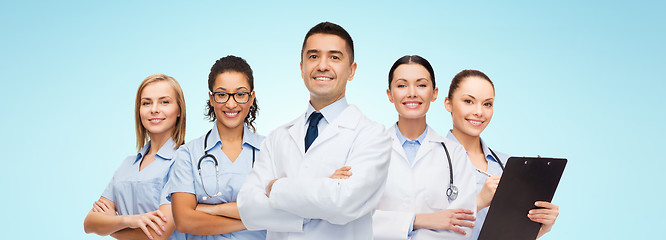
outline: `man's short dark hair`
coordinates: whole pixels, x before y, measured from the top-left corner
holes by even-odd
[[[345,41],[347,46],[350,53],[350,64],[354,62],[354,50],[353,41],[351,37],[347,31],[343,28],[335,23],[327,22],[321,22],[310,29],[305,36],[302,47],[301,56],[302,57],[306,42],[308,38],[312,35],[320,33],[323,34],[330,34],[335,35],[341,38]]]

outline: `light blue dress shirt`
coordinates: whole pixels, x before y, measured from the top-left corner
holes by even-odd
[[[398,127],[397,121],[395,127],[396,135],[404,150],[410,164],[413,164],[414,159],[427,133],[428,128],[427,124],[424,131],[417,139],[413,140],[409,139],[403,135],[400,131]],[[415,214],[413,218],[408,232],[408,236],[411,236],[414,232],[413,225]]]
[[[402,134],[399,129],[397,124],[396,122],[395,128],[397,137],[403,148],[410,164],[413,164],[414,159],[427,133],[428,128],[427,125],[424,131],[420,136],[413,140],[409,139]]]
[[[168,178],[168,174],[170,169],[173,164],[173,158],[176,145],[174,141],[170,138],[159,150],[155,156],[155,160],[141,171],[138,170],[144,156],[150,150],[151,142],[149,142],[141,149],[137,155],[127,157],[116,171],[112,179],[101,196],[110,200],[115,203],[117,213],[120,215],[134,215],[141,214],[157,210],[161,204],[170,204],[167,200],[164,188]],[[178,232],[175,229],[169,239],[174,240],[185,239],[185,234]]]
[[[339,100],[321,109],[319,112],[322,113],[323,117],[318,124],[318,133],[321,134],[328,125],[328,124],[336,119],[349,105],[346,100],[346,97],[344,97]],[[307,133],[307,128],[309,125],[309,118],[311,114],[315,111],[314,107],[310,104],[308,105],[305,116],[306,121],[304,127]]]
[[[207,149],[203,150],[206,134],[187,143],[179,148],[174,157],[175,163],[169,175],[169,180],[165,188],[169,201],[172,193],[179,192],[191,193],[195,195],[198,203],[213,204],[236,202],[238,193],[245,180],[247,175],[251,172],[253,164],[253,150],[256,150],[255,156],[259,155],[259,147],[265,137],[254,133],[244,126],[242,151],[235,161],[231,161],[221,149],[222,145],[216,125],[214,125],[207,140]],[[266,239],[266,232],[242,230],[225,234],[215,235],[195,235],[187,234],[187,239],[262,239]],[[213,159],[207,156],[201,163],[201,178],[198,171],[199,159],[205,154],[205,150],[210,154],[214,155],[218,162],[219,176],[216,177],[216,171]],[[216,179],[218,179],[219,188],[216,189]],[[214,196],[219,191],[221,196]],[[203,197],[208,197],[204,201]]]
[[[494,176],[501,175],[503,171],[501,167],[499,162],[495,158],[488,147],[485,142],[481,138],[481,146],[485,156],[488,163],[487,171],[486,172]],[[478,239],[481,230],[490,207],[486,207],[477,212],[477,219],[474,224],[475,224],[472,235],[472,240]],[[479,172],[475,171],[476,179],[476,194],[478,195],[482,189],[484,184],[487,177],[486,175]],[[494,151],[500,159],[503,165],[504,165],[510,156],[496,151]],[[456,142],[459,143],[455,137],[450,130],[446,137],[447,138]]]

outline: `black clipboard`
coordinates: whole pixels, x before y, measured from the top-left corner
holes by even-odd
[[[479,236],[478,240],[533,240],[537,237],[541,224],[530,220],[527,216],[529,210],[537,208],[533,205],[535,201],[546,201],[551,202],[566,165],[567,159],[558,158],[510,157],[507,162],[496,192],[491,202],[489,210]]]

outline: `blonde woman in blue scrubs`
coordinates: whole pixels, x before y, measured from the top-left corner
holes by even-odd
[[[84,220],[84,228],[86,233],[95,233],[103,236],[110,235],[117,239],[185,239],[184,234],[176,232],[170,204],[167,200],[163,190],[177,148],[184,143],[186,121],[184,97],[180,86],[174,78],[161,74],[155,74],[148,77],[141,83],[137,92],[135,104],[135,123],[139,153],[128,157],[122,163],[98,201],[94,202],[93,207]]]
[[[479,170],[475,173],[477,198],[477,218],[472,239],[478,239],[479,234],[486,217],[490,204],[500,180],[504,165],[510,156],[494,151],[480,138],[480,134],[488,125],[492,119],[495,96],[495,91],[493,83],[487,75],[477,70],[463,70],[454,77],[450,86],[448,96],[445,100],[446,109],[451,113],[453,128],[448,134],[446,138],[460,143],[467,151],[470,161]],[[531,220],[542,224],[537,238],[542,236],[551,230],[559,213],[558,206],[549,202],[539,201],[535,203],[535,207],[543,207],[539,209],[533,209],[527,214]]]
[[[207,105],[207,115],[214,123],[211,130],[202,136],[187,143],[178,150],[175,157],[176,161],[170,173],[166,189],[171,199],[176,226],[179,230],[188,234],[187,239],[266,239],[266,231],[247,231],[240,218],[236,203],[238,193],[248,173],[252,170],[255,156],[259,155],[260,147],[264,137],[255,133],[254,122],[258,109],[254,89],[254,82],[252,69],[244,59],[234,56],[228,56],[217,60],[212,67],[208,77],[209,99]]]
[[[374,239],[470,239],[476,204],[473,168],[466,156],[464,149],[459,145],[441,136],[426,123],[426,116],[430,103],[435,101],[438,95],[433,68],[427,60],[417,55],[408,55],[397,60],[389,71],[389,87],[387,91],[388,98],[395,106],[398,116],[398,122],[387,131],[392,140],[391,161],[384,191],[373,217],[373,231]],[[447,195],[452,176],[456,194]]]

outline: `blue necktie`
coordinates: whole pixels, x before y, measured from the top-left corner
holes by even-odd
[[[308,149],[317,137],[318,135],[318,130],[317,126],[319,122],[323,117],[322,113],[317,112],[313,112],[309,118],[309,124],[306,135],[305,140],[305,151],[307,152]]]

